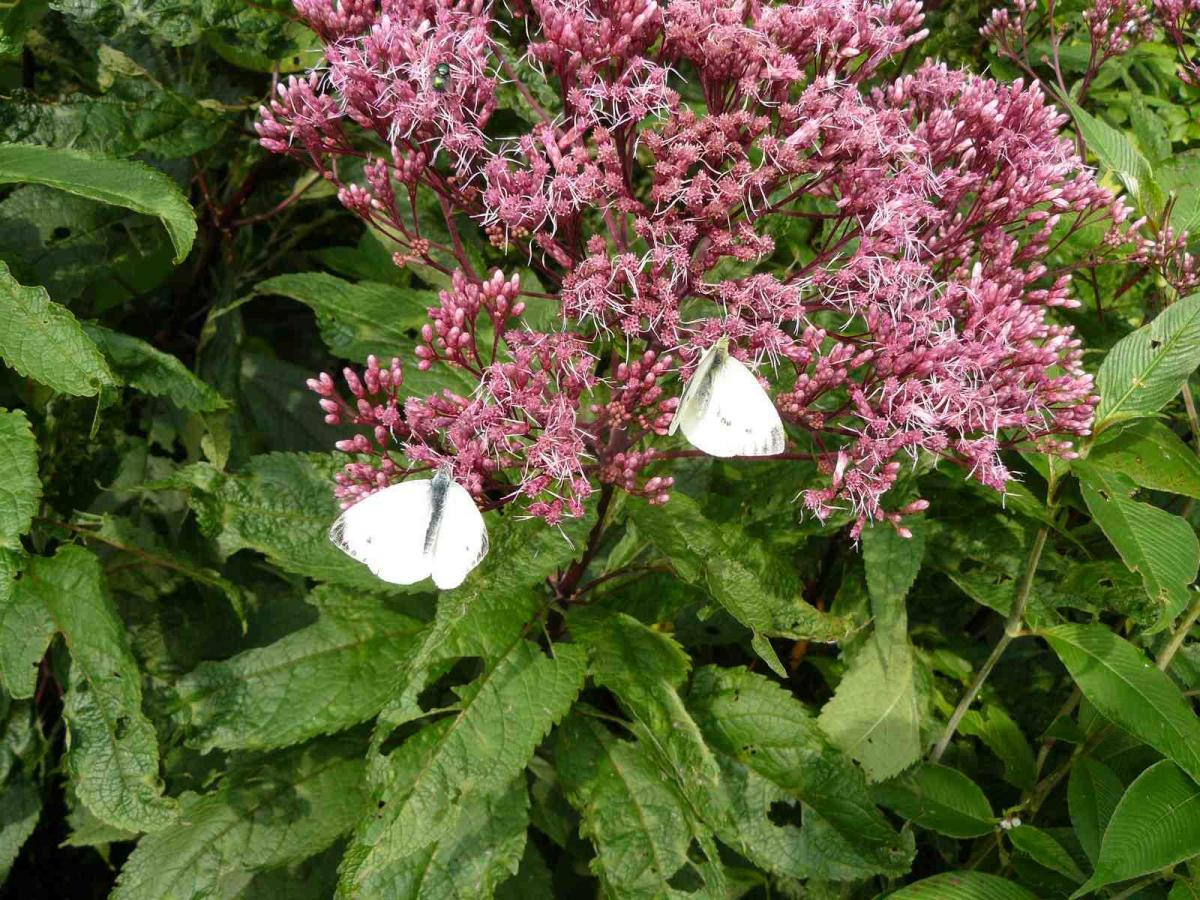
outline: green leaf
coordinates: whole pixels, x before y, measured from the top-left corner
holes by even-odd
[[[837,747],[861,763],[870,782],[886,780],[907,768],[921,757],[923,749],[920,726],[921,708],[915,681],[915,662],[905,631],[895,631],[888,647],[879,632],[854,655],[832,698],[820,711],[819,724]]]
[[[1037,900],[1036,896],[1019,885],[996,876],[974,871],[958,871],[944,873],[913,883],[889,895],[889,900]]]
[[[631,616],[597,607],[582,607],[572,610],[568,620],[572,635],[590,651],[592,679],[611,690],[634,721],[634,732],[658,757],[658,766],[671,774],[677,788],[689,801],[698,814],[714,803],[720,777],[716,759],[705,745],[698,727],[689,714],[677,690],[682,687],[690,667],[689,657],[671,637],[652,630]]]
[[[1101,624],[1087,625],[1067,624],[1040,632],[1062,661],[1086,698],[1100,714],[1173,760],[1195,777],[1200,774],[1200,725],[1189,703],[1168,676],[1156,668],[1142,652]]]
[[[42,810],[42,801],[39,788],[24,775],[20,774],[4,784],[0,794],[0,884],[5,880],[23,845],[35,829]]]
[[[70,311],[50,300],[44,288],[19,284],[11,275],[6,264],[0,260],[0,358],[20,375],[31,378],[60,392],[80,396],[94,396],[105,386],[114,384],[115,380],[104,359]]]
[[[179,681],[180,716],[192,731],[191,742],[205,751],[215,747],[230,749],[264,749],[294,744],[316,735],[344,729],[374,716],[387,701],[393,673],[423,624],[395,610],[384,597],[328,586],[318,588],[308,599],[320,611],[316,622],[264,647],[249,650],[221,662],[206,662]]]
[[[114,156],[129,156],[142,153],[157,159],[171,159],[199,153],[221,140],[228,122],[216,103],[193,100],[162,85],[126,56],[104,44],[99,49],[101,97],[76,92],[46,103],[22,97],[10,98],[0,109],[0,140],[76,149]]]
[[[389,753],[379,754],[372,771],[378,810],[357,829],[342,866],[338,896],[399,896],[423,861],[443,853],[448,842],[456,841],[463,828],[479,824],[474,817],[478,803],[509,789],[551,727],[566,713],[582,686],[586,670],[585,654],[578,646],[556,643],[552,659],[526,640],[520,639],[481,677],[458,691],[460,700],[453,714],[425,727]],[[521,855],[518,847],[510,875]]]
[[[960,771],[938,764],[928,763],[898,779],[873,787],[873,795],[878,802],[921,827],[955,838],[973,838],[992,832],[996,826],[996,820],[986,796],[976,783]]]
[[[1101,399],[1096,411],[1096,432],[1115,422],[1156,412],[1174,397],[1200,362],[1200,293],[1178,301],[1164,310],[1151,322],[1119,341],[1104,358],[1096,377],[1096,383]]]
[[[260,552],[286,571],[349,586],[380,589],[386,586],[364,566],[350,558],[329,541],[328,531],[340,512],[334,496],[332,479],[340,464],[333,456],[321,454],[269,454],[254,457],[238,475],[226,475],[206,464],[195,464],[175,474],[176,484],[189,491],[189,499],[204,533],[216,538],[219,551],[226,557],[246,548]]]
[[[891,640],[890,633],[904,614],[904,600],[920,569],[925,549],[926,530],[919,525],[913,529],[913,537],[907,539],[900,536],[890,524],[880,523],[862,532],[862,555],[876,629]]]
[[[768,635],[833,642],[853,632],[854,624],[820,611],[800,598],[776,592],[760,574],[747,565],[748,550],[756,545],[754,540],[732,524],[718,524],[706,519],[695,500],[677,492],[668,505],[633,504],[630,508],[630,515],[637,527],[666,557],[679,576],[689,583],[704,587],[712,598],[758,637],[757,651],[778,674],[780,667],[765,639]]]
[[[1004,763],[1004,779],[1023,790],[1031,790],[1036,782],[1037,768],[1033,751],[1021,730],[1004,709],[995,705],[985,705],[981,711],[969,710],[960,722],[959,729],[960,733],[976,736]]]
[[[1173,619],[1186,608],[1200,564],[1200,542],[1187,520],[1154,506],[1129,499],[1136,486],[1121,474],[1098,468],[1090,463],[1076,460],[1071,467],[1079,477],[1082,495],[1090,512],[1130,570],[1139,574],[1147,594],[1160,612],[1160,623],[1165,624]]]
[[[1105,831],[1093,876],[1073,896],[1081,896],[1108,884],[1133,878],[1168,867],[1200,854],[1200,786],[1171,761],[1163,760],[1147,769],[1130,785],[1115,809]]]
[[[363,361],[370,353],[386,359],[394,355],[396,348],[412,344],[412,333],[428,321],[428,308],[439,304],[436,292],[367,281],[354,283],[325,273],[310,272],[277,276],[256,285],[254,293],[260,296],[279,295],[303,303],[316,313],[322,338],[333,353],[348,360]]]
[[[113,372],[125,383],[147,394],[167,398],[181,409],[197,412],[214,412],[226,409],[229,404],[218,392],[191,372],[175,357],[160,351],[140,339],[89,323],[84,323],[83,330],[106,356]]]
[[[181,798],[182,814],[174,825],[142,838],[122,869],[111,900],[173,900],[181,898],[225,896],[221,886],[249,872],[260,871],[300,861],[328,847],[365,815],[367,801],[361,743],[343,738],[320,741],[235,766],[217,788],[204,795],[188,793]]]
[[[1084,852],[1094,865],[1098,857],[1103,834],[1125,788],[1115,773],[1106,765],[1090,757],[1081,756],[1072,765],[1068,786],[1068,807],[1075,833]]]
[[[1049,834],[1031,825],[1021,825],[1006,832],[1009,838],[1015,848],[1027,854],[1037,863],[1070,879],[1076,883],[1084,882],[1086,876],[1065,848]]]
[[[162,173],[138,162],[110,159],[73,150],[25,144],[0,144],[0,183],[35,183],[160,218],[175,248],[175,263],[179,263],[189,254],[196,233],[195,212],[172,180]]]
[[[1176,234],[1186,231],[1193,234],[1200,225],[1200,148],[1175,153],[1155,166],[1159,186],[1166,193],[1176,198],[1172,209],[1170,223]]]
[[[725,669],[705,667],[696,672],[687,702],[708,744],[716,751],[740,763],[806,805],[878,872],[907,872],[912,844],[892,829],[872,801],[862,773],[849,758],[835,748],[803,706],[781,687],[743,668]]]
[[[154,727],[142,712],[141,677],[122,622],[104,584],[100,563],[93,554],[76,545],[62,546],[53,558],[34,558],[25,579],[46,605],[57,631],[62,634],[71,655],[70,678],[62,712],[68,728],[66,766],[80,799],[100,818],[112,825],[134,831],[151,831],[165,826],[176,818],[176,802],[162,796],[157,738]]]
[[[609,896],[636,898],[699,896],[725,896],[711,889],[693,894],[674,889],[670,881],[687,866],[704,882],[707,866],[697,865],[687,854],[693,838],[688,807],[672,781],[662,778],[654,753],[641,741],[616,740],[601,724],[578,714],[568,720],[559,731],[555,749],[555,765],[569,799],[580,815],[580,834],[594,844],[596,855],[589,865]]]
[[[1151,419],[1136,421],[1109,440],[1101,439],[1088,456],[1088,464],[1124,475],[1142,487],[1200,499],[1200,458],[1177,435],[1161,422]]]
[[[21,574],[23,562],[22,557],[12,550],[0,549],[0,677],[6,690],[16,699],[32,698],[36,688],[40,662],[55,633],[55,626],[43,601],[35,581]]]
[[[28,532],[41,496],[41,483],[38,477],[37,445],[26,414],[21,410],[6,410],[0,407],[0,469],[4,474],[3,484],[0,484],[0,548],[20,549],[20,536]]]
[[[1152,214],[1162,209],[1162,196],[1154,181],[1154,173],[1150,163],[1125,134],[1090,114],[1069,99],[1064,101],[1071,111],[1080,134],[1088,146],[1106,168],[1114,172],[1128,192],[1144,211]]]

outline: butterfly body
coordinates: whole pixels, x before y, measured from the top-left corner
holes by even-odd
[[[681,430],[686,438],[700,450],[717,457],[776,455],[784,450],[786,438],[781,419],[771,400],[750,370],[728,352],[728,338],[723,338],[706,350],[684,390],[669,429],[669,435]]]
[[[372,494],[345,511],[330,529],[330,540],[354,559],[366,565],[379,579],[396,584],[412,584],[430,576],[439,588],[450,589],[458,586],[489,551],[486,526],[469,492],[454,481],[447,466],[432,479],[405,481]]]

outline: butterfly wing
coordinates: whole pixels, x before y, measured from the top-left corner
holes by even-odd
[[[769,456],[784,452],[785,434],[779,414],[772,401],[751,371],[738,359],[727,355],[713,364],[717,367],[710,377],[707,393],[699,395],[684,409],[681,405],[680,427],[687,439],[697,448],[715,457],[750,456]]]
[[[718,356],[724,349],[724,345],[714,344],[707,349],[702,356],[691,378],[683,388],[675,413],[668,428],[668,435],[673,436],[679,429],[685,417],[689,415],[700,400],[699,396],[703,391],[710,370]]]
[[[488,538],[485,522],[470,493],[461,485],[451,481],[447,489],[441,521],[438,527],[437,537],[432,554],[432,577],[439,589],[448,590],[459,586],[488,552]]]
[[[431,480],[418,480],[399,483],[369,496],[343,512],[330,529],[330,540],[350,556],[366,565],[379,579],[396,584],[412,584],[429,576],[432,568],[431,556],[425,552],[424,542],[431,516]]]

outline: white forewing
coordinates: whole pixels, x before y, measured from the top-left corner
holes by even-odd
[[[680,405],[677,415],[680,428],[692,445],[708,454],[719,457],[746,456],[768,456],[784,452],[785,434],[779,414],[772,401],[750,370],[736,358],[723,353],[713,361],[713,370],[706,386],[702,385]]]
[[[432,552],[432,578],[439,589],[451,589],[459,586],[484,557],[488,551],[488,539],[484,520],[469,492],[461,485],[451,481],[446,494],[442,518]]]
[[[431,516],[431,480],[418,480],[399,483],[369,496],[348,509],[337,519],[330,531],[330,540],[352,558],[366,565],[378,577],[387,582],[398,584],[412,584],[430,576],[433,563],[431,556],[425,552],[424,543]]]
[[[685,386],[681,394],[679,403],[668,429],[668,434],[673,435],[677,432],[685,415],[697,405],[697,395],[706,381],[710,369],[720,358],[725,351],[725,344],[718,342],[707,349],[702,356],[692,377]]]

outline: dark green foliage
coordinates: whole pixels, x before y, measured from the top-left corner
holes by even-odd
[[[1047,266],[1077,273],[1083,309],[1057,312],[1084,336],[1100,397],[1096,427],[1070,462],[1013,450],[1007,461],[1021,479],[1003,499],[926,458],[901,476],[896,495],[931,500],[929,511],[849,539],[850,515],[820,523],[800,515],[796,494],[827,479],[808,460],[674,460],[675,494],[661,507],[617,492],[561,528],[488,511],[491,553],[459,590],[387,586],[331,545],[333,442],[349,432],[326,426],[304,379],[372,355],[404,358],[408,393],[473,392],[474,377],[445,367],[419,372],[412,353],[445,274],[392,264],[393,245],[341,209],[327,184],[258,148],[249,130],[276,77],[319,62],[319,43],[282,0],[29,0],[0,6],[0,660],[0,874],[11,897],[218,898],[770,898],[1022,900],[1033,897],[1200,898],[1200,643],[1196,642],[1200,467],[1192,379],[1200,357],[1200,295],[1178,297],[1134,262],[1098,262],[1082,235],[1065,235]],[[1157,226],[1200,230],[1199,92],[1178,80],[1166,43],[1145,40],[1088,76],[1087,47],[1073,30],[1057,50],[1076,132],[1109,182]],[[971,1],[931,9],[925,54],[1016,76],[977,33],[991,6]],[[527,128],[561,103],[528,59],[507,59],[498,122]],[[812,257],[813,225],[799,217],[779,226],[773,258],[782,268]],[[477,239],[463,250],[484,270],[503,265],[542,290],[532,267]],[[1032,47],[1036,75],[1050,82],[1049,42]],[[437,91],[455,87],[450,62],[430,73]],[[542,297],[528,314],[552,322],[556,309]]]

